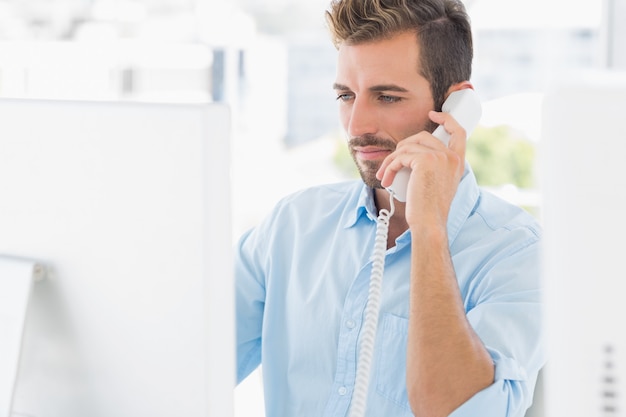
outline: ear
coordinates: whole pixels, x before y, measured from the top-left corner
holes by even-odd
[[[456,91],[469,88],[470,89],[474,89],[473,85],[468,81],[464,81],[457,83],[450,86],[446,94],[446,99],[452,92]]]

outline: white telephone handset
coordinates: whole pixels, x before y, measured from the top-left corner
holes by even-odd
[[[482,109],[480,99],[478,95],[473,89],[468,88],[466,89],[458,90],[451,93],[442,106],[442,111],[451,114],[454,118],[465,130],[468,137],[478,123],[482,114]],[[410,175],[410,169],[405,167],[396,173],[393,183],[387,189],[399,202],[406,202],[407,188]],[[441,124],[432,134],[448,146],[450,135]]]
[[[357,363],[355,384],[352,396],[349,417],[365,417],[371,366],[373,359],[382,289],[382,282],[385,259],[389,221],[394,211],[393,198],[405,203],[410,172],[409,168],[403,168],[397,173],[391,186],[386,189],[395,197],[390,199],[390,210],[381,209],[378,217],[368,296],[361,333],[361,341]],[[482,112],[480,100],[477,94],[471,89],[463,89],[451,93],[442,107],[442,111],[450,113],[461,126],[465,129],[468,136],[478,123]],[[450,137],[443,126],[439,126],[432,134],[447,145]]]

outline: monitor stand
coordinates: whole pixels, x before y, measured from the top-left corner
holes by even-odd
[[[40,265],[33,261],[5,256],[0,256],[0,417],[10,417],[13,394],[17,373],[27,309],[33,281],[43,277],[43,270]]]

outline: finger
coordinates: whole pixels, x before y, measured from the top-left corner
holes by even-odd
[[[382,162],[378,170],[375,175],[378,180],[381,181],[386,170],[389,165],[393,160],[397,152],[398,151],[395,151],[385,157]]]
[[[393,162],[391,172],[393,172],[392,176],[403,167],[413,169],[411,165],[417,154],[424,152],[430,152],[433,150],[441,151],[446,149],[442,142],[433,137],[430,133],[423,131],[418,133],[400,141],[397,145],[395,151],[388,155],[383,161],[376,174],[376,178],[381,181],[389,169],[389,167]]]
[[[459,125],[458,129],[451,133],[450,142],[449,140],[448,148],[453,152],[458,155],[463,159],[465,158],[467,138],[467,134],[464,128]]]
[[[420,133],[410,136],[398,142],[395,150],[386,157],[382,162],[376,174],[376,178],[380,181],[383,177],[390,164],[401,155],[407,153],[415,153],[420,147],[424,146],[423,141],[420,137],[429,136],[426,132],[420,132]],[[396,171],[400,169],[399,167]]]
[[[398,143],[396,147],[396,151],[401,151],[410,152],[413,150],[417,150],[421,148],[422,150],[429,149],[443,149],[444,147],[441,141],[435,139],[431,133],[426,131],[423,131],[408,137]]]
[[[448,144],[448,148],[464,158],[465,154],[467,134],[464,128],[456,121],[450,113],[430,111],[429,114],[430,119],[434,122],[443,126],[443,127],[450,136]]]
[[[444,124],[446,117],[447,113],[434,111],[435,110],[431,110],[428,114],[429,118],[435,123],[439,125]]]
[[[410,164],[413,158],[413,156],[405,154],[399,154],[394,158],[389,160],[386,164],[384,168],[381,165],[381,170],[377,174],[377,178],[379,174],[380,175],[379,179],[383,187],[389,187],[393,182],[397,173],[402,169],[406,167],[410,168]]]

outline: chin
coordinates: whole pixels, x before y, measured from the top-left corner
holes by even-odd
[[[363,182],[368,186],[375,189],[381,189],[383,188],[380,181],[375,177],[375,173],[366,172],[360,171],[360,175]]]
[[[351,154],[354,160],[359,173],[362,180],[366,185],[372,188],[383,188],[380,182],[376,177],[376,173],[380,167],[381,161],[360,161],[355,158],[354,154]]]

